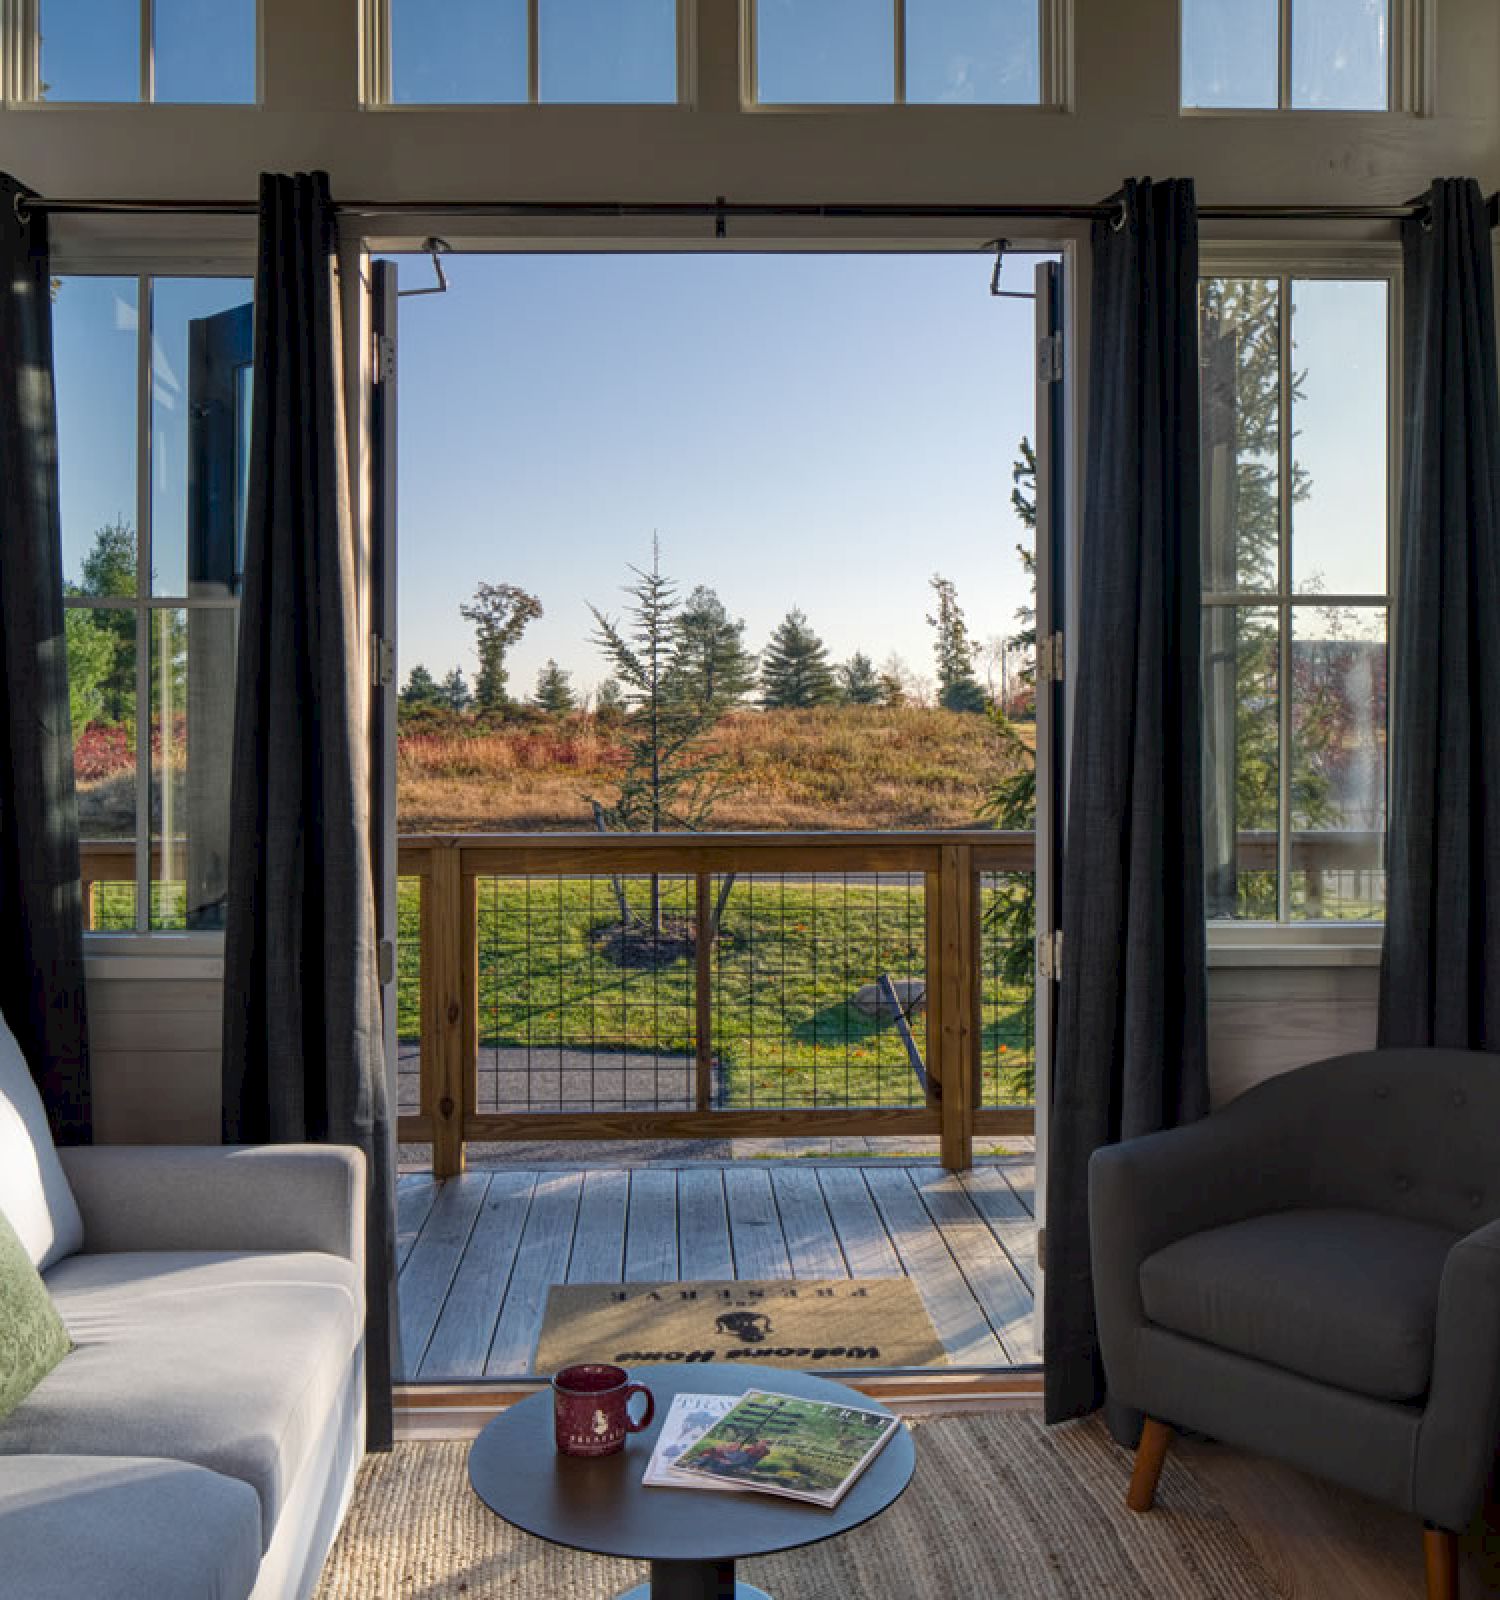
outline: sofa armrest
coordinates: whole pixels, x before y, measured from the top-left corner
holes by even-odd
[[[1500,1222],[1499,1218],[1462,1239],[1448,1254],[1440,1286],[1432,1382],[1419,1433],[1414,1469],[1413,1504],[1419,1514],[1440,1527],[1457,1530],[1465,1526],[1479,1506],[1500,1437]]]
[[[85,1251],[92,1253],[132,1251],[319,1251],[363,1263],[365,1224],[365,1160],[359,1149],[329,1145],[270,1145],[241,1147],[115,1146],[70,1147],[59,1152],[83,1218]]]
[[[1140,1267],[1153,1253],[1188,1235],[1287,1207],[1302,1198],[1296,1134],[1275,1127],[1249,1099],[1195,1123],[1100,1148],[1091,1157],[1089,1173],[1090,1250],[1100,1345],[1111,1390],[1123,1404],[1149,1408],[1149,1397],[1138,1392],[1134,1360],[1135,1334],[1147,1324],[1140,1289]]]

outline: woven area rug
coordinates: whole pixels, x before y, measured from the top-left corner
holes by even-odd
[[[883,1279],[679,1282],[562,1285],[551,1287],[533,1370],[547,1376],[574,1362],[608,1362],[630,1367],[682,1361],[731,1362],[738,1360],[810,1371],[871,1367],[898,1368],[946,1365],[947,1357],[920,1294],[908,1278]]]
[[[1156,1600],[1280,1600],[1283,1592],[1250,1549],[1223,1506],[1175,1455],[1167,1459],[1155,1512],[1142,1518],[1123,1508],[1130,1460],[1096,1419],[1047,1430],[1029,1409],[918,1421],[916,1478],[900,1502],[865,1527],[821,1544],[742,1564],[739,1575],[784,1600],[1105,1600],[1144,1595]],[[513,1530],[487,1511],[467,1487],[467,1442],[408,1443],[366,1462],[348,1521],[329,1560],[315,1600],[604,1600],[646,1575],[644,1567],[561,1550]]]

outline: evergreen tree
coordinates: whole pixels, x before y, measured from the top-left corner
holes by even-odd
[[[95,686],[98,697],[98,716],[109,722],[131,721],[135,714],[135,657],[136,653],[135,614],[126,610],[101,610],[91,613],[94,628],[111,639],[113,646],[106,661],[100,656],[102,675]],[[93,545],[82,563],[80,584],[68,586],[68,593],[101,598],[134,598],[137,586],[137,549],[135,531],[131,524],[122,520],[104,525],[96,531]]]
[[[756,679],[756,658],[743,647],[744,622],[732,620],[713,589],[699,585],[691,592],[674,619],[671,669],[679,691],[704,712],[720,713],[740,703],[754,690]]]
[[[446,708],[458,713],[467,712],[472,706],[473,696],[461,669],[455,668],[443,679],[440,689],[441,702]]]
[[[106,692],[117,654],[117,642],[114,634],[99,623],[110,613],[71,608],[64,612],[71,727],[74,740],[80,739],[91,723],[104,720]]]
[[[837,675],[843,699],[850,705],[877,705],[882,703],[882,682],[870,659],[861,652],[856,652],[849,660],[838,667]]]
[[[617,679],[610,677],[603,680],[597,687],[594,697],[594,711],[597,716],[606,720],[617,720],[623,718],[627,710],[625,696]]]
[[[957,600],[955,586],[951,580],[935,573],[929,582],[936,598],[936,612],[926,618],[936,631],[935,652],[939,690],[939,702],[945,709],[968,712],[982,712],[985,708],[984,693],[974,674],[975,643],[971,640],[963,612]]]
[[[533,699],[538,708],[550,714],[561,715],[576,709],[576,700],[571,683],[570,675],[560,667],[554,659],[549,658],[543,668],[539,672]]]
[[[892,651],[878,673],[879,702],[882,706],[893,708],[904,707],[910,703],[909,675],[906,665],[898,653]]]
[[[398,697],[399,705],[406,710],[428,707],[437,707],[444,703],[439,685],[425,665],[418,663],[411,668],[406,684],[401,690]]]
[[[768,709],[801,709],[832,703],[838,698],[838,685],[828,660],[826,646],[809,626],[805,614],[795,607],[774,631],[763,657],[761,679],[763,705]]]
[[[680,681],[672,669],[679,605],[675,583],[661,573],[659,545],[654,539],[651,568],[630,568],[637,581],[624,590],[632,599],[623,624],[590,604],[596,627],[594,642],[605,652],[628,708],[625,766],[613,805],[592,802],[605,825],[621,831],[661,831],[668,828],[697,829],[707,820],[715,797],[711,780],[717,763],[701,749],[700,739],[717,717],[680,691]]]
[[[471,603],[460,607],[460,615],[476,627],[476,645],[480,668],[475,687],[475,703],[480,713],[504,713],[513,705],[509,696],[506,657],[531,621],[543,616],[543,607],[537,598],[518,586],[506,583],[496,585],[480,582]]]

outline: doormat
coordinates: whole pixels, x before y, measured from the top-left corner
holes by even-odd
[[[744,1362],[813,1371],[852,1368],[931,1367],[947,1365],[947,1356],[918,1291],[907,1278],[865,1280],[781,1280],[565,1285],[551,1288],[533,1370],[544,1376],[576,1362],[608,1362],[629,1367],[663,1363]]]

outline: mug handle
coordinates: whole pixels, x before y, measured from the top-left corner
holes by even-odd
[[[640,1432],[653,1422],[655,1407],[652,1393],[646,1386],[639,1384],[629,1384],[624,1393],[625,1418],[626,1428],[629,1433]],[[638,1394],[645,1398],[645,1411],[638,1422],[631,1417],[629,1407],[631,1398]]]

